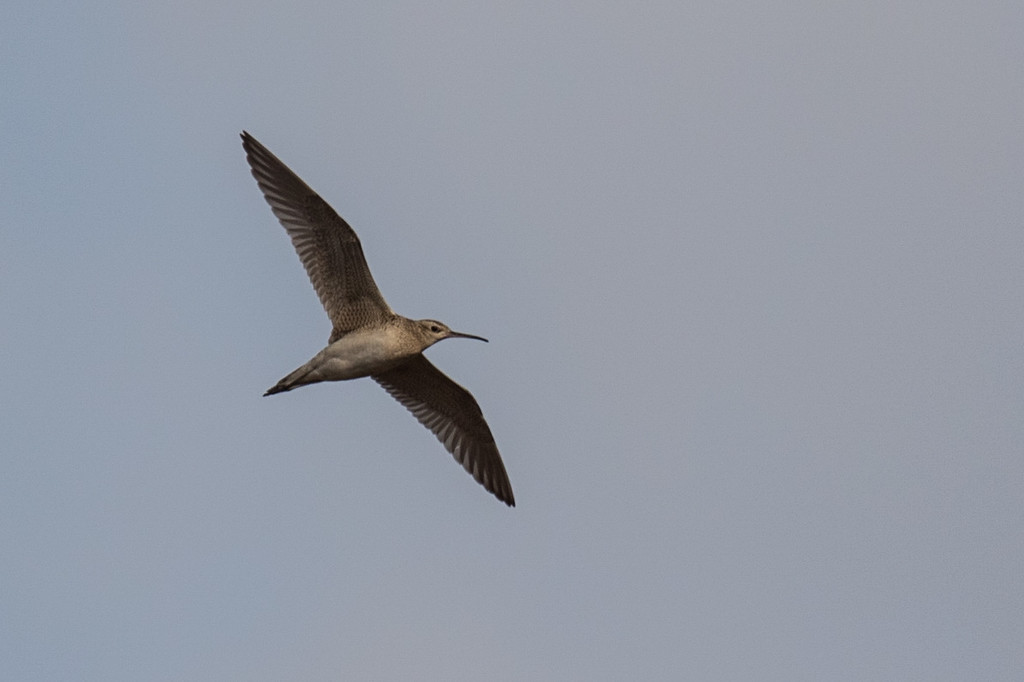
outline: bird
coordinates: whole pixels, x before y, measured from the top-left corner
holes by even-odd
[[[314,383],[355,379],[369,376],[427,427],[472,477],[499,500],[512,508],[516,505],[510,481],[490,429],[473,395],[438,369],[422,354],[425,349],[446,338],[467,338],[488,342],[484,337],[454,331],[444,323],[430,319],[413,320],[394,313],[381,294],[369,270],[358,236],[345,220],[285,164],[245,130],[240,134],[248,165],[267,203],[286,231],[333,326],[327,346],[264,393],[265,397]]]

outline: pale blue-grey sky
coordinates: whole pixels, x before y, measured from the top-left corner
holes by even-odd
[[[1024,679],[1024,15],[1019,2],[527,3],[63,3],[14,1],[0,26],[0,382],[0,678],[15,680],[619,680]],[[250,177],[237,134],[247,128],[325,197],[357,229],[378,284],[395,311],[491,338],[490,344],[446,340],[427,355],[477,396],[500,445],[519,505],[509,510],[480,488],[406,411],[369,380],[314,386],[266,399],[263,391],[322,347],[331,328],[288,240]]]

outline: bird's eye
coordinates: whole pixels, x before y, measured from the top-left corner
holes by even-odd
[[[436,325],[432,325],[430,329],[431,329],[431,331],[435,333],[439,333],[441,331],[440,327]]]

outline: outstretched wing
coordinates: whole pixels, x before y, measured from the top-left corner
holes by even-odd
[[[476,401],[470,393],[439,370],[421,354],[402,365],[372,377],[393,397],[406,407],[422,424],[432,431],[454,457],[475,479],[500,500],[511,506],[516,506],[511,485],[491,432]]]
[[[326,202],[282,162],[246,131],[241,136],[251,171],[272,210],[286,230],[333,325],[332,342],[353,329],[382,322],[394,315],[373,280],[356,233]]]

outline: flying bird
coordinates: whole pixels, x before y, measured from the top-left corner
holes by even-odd
[[[394,313],[384,299],[372,277],[355,231],[314,191],[249,133],[242,131],[241,138],[251,172],[270,207],[287,232],[333,326],[327,346],[301,367],[287,375],[263,395],[272,395],[313,383],[371,377],[427,427],[453,456],[481,485],[507,505],[516,506],[511,485],[491,432],[474,397],[428,361],[421,351],[446,338],[466,338],[488,341],[482,337],[458,332],[433,319],[413,320]]]

